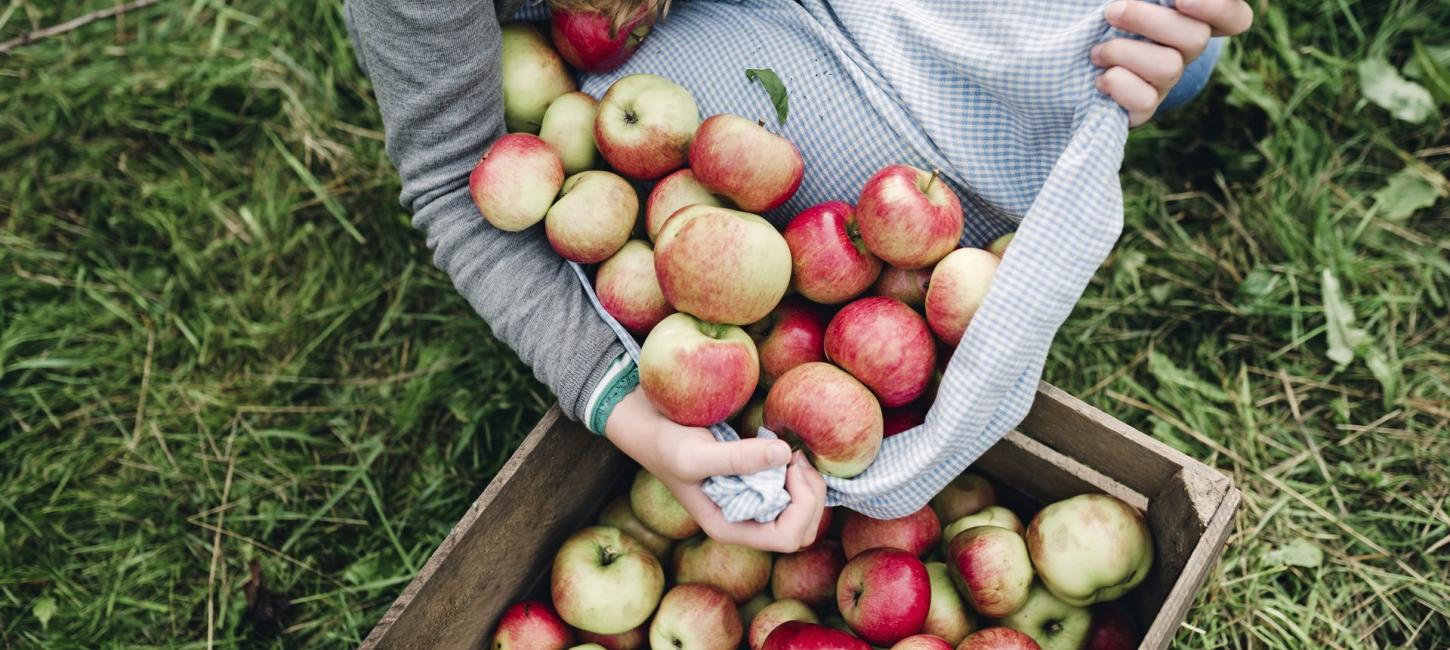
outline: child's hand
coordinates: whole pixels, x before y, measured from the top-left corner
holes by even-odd
[[[1148,121],[1182,75],[1185,66],[1195,60],[1205,49],[1211,36],[1236,35],[1248,29],[1253,20],[1253,11],[1244,0],[1176,0],[1174,9],[1139,0],[1119,0],[1108,5],[1104,11],[1107,22],[1115,27],[1151,39],[1152,43],[1130,39],[1115,39],[1099,45],[1091,51],[1092,63],[1106,70],[1098,79],[1096,87],[1129,111],[1130,125],[1136,126]]]
[[[640,389],[636,389],[616,405],[605,426],[605,434],[615,445],[662,481],[709,536],[717,541],[781,553],[793,552],[812,543],[823,514],[826,488],[823,480],[801,452],[792,454],[787,443],[778,440],[750,439],[733,442],[719,442],[704,428],[683,426],[668,420],[651,405]],[[768,523],[726,521],[721,511],[702,490],[701,482],[710,476],[747,474],[788,464],[785,487],[791,498],[790,504],[775,521]]]

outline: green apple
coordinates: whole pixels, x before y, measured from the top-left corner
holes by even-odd
[[[578,91],[561,95],[549,105],[542,119],[539,137],[554,148],[561,160],[566,174],[573,174],[597,167],[598,155],[594,137],[594,124],[596,120],[598,101],[586,94]]]
[[[1018,630],[1032,637],[1043,650],[1078,650],[1086,644],[1092,627],[1092,614],[1089,609],[1072,605],[1058,599],[1040,583],[1034,583],[1028,594],[1026,602],[1014,613],[1001,619],[1000,624],[1006,627]]]
[[[954,646],[975,628],[974,616],[967,608],[953,585],[947,565],[941,562],[929,562],[925,564],[931,586],[931,599],[927,619],[921,631],[942,638]]]
[[[738,607],[743,627],[747,632],[751,622],[758,613],[775,600],[767,593],[760,593],[755,596]]]
[[[700,532],[699,526],[664,484],[646,470],[640,468],[630,489],[630,503],[632,511],[650,530],[670,539],[679,540],[688,538]]]
[[[1033,518],[1026,533],[1029,555],[1044,585],[1063,601],[1082,607],[1119,598],[1145,579],[1153,561],[1153,543],[1146,521],[1135,508],[1107,494],[1084,494],[1048,505]]]
[[[956,477],[935,496],[931,500],[931,506],[942,522],[951,522],[976,513],[997,503],[995,490],[990,482],[978,474],[967,472]]]
[[[600,634],[615,634],[627,631],[644,623],[659,603],[664,584],[664,572],[659,562],[646,547],[616,528],[605,526],[583,528],[570,536],[555,554],[550,583],[552,599],[560,617],[572,627]]]
[[[648,548],[662,563],[668,559],[673,544],[672,540],[651,530],[634,514],[627,496],[621,495],[611,501],[600,514],[598,521],[599,525],[611,526],[619,529]]]
[[[538,134],[545,114],[550,103],[560,96],[577,90],[577,85],[566,69],[563,61],[550,45],[547,39],[532,25],[524,23],[511,23],[502,27],[501,34],[501,62],[505,121],[508,131]]]

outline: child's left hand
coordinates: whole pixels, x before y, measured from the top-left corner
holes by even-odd
[[[1148,121],[1182,75],[1186,65],[1202,54],[1212,36],[1237,35],[1247,30],[1253,21],[1253,9],[1243,0],[1177,0],[1173,8],[1139,0],[1119,0],[1108,5],[1104,11],[1107,22],[1117,28],[1145,37],[1153,42],[1122,38],[1102,43],[1091,51],[1092,63],[1106,70],[1097,80],[1097,89],[1111,97],[1129,112],[1130,125],[1137,126]]]

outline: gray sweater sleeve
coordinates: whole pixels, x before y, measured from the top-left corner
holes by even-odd
[[[539,226],[517,234],[497,230],[483,220],[468,192],[467,180],[474,164],[492,141],[504,133],[500,63],[500,29],[493,2],[486,0],[349,0],[346,10],[361,63],[373,83],[385,130],[387,152],[402,180],[401,204],[413,212],[413,225],[424,233],[436,266],[444,271],[500,340],[510,346],[559,399],[563,411],[582,421],[589,397],[612,361],[625,351],[613,333],[593,309],[585,291],[565,261],[552,252]]]

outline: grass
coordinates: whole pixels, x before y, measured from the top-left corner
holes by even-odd
[[[336,1],[286,3],[193,1],[160,5],[23,48],[0,61],[0,532],[0,638],[6,647],[344,647],[356,645],[551,400],[436,270],[396,201],[397,180],[385,157],[370,89],[355,67]],[[1450,307],[1450,225],[1446,218],[1447,124],[1440,116],[1410,124],[1367,100],[1361,62],[1433,60],[1450,46],[1450,6],[1438,0],[1328,1],[1272,4],[1251,34],[1235,41],[1212,86],[1193,107],[1133,134],[1124,175],[1129,228],[1054,346],[1046,378],[1230,475],[1246,495],[1229,547],[1177,638],[1182,647],[1444,647],[1450,643]],[[0,7],[0,41],[113,3],[12,0]]]

